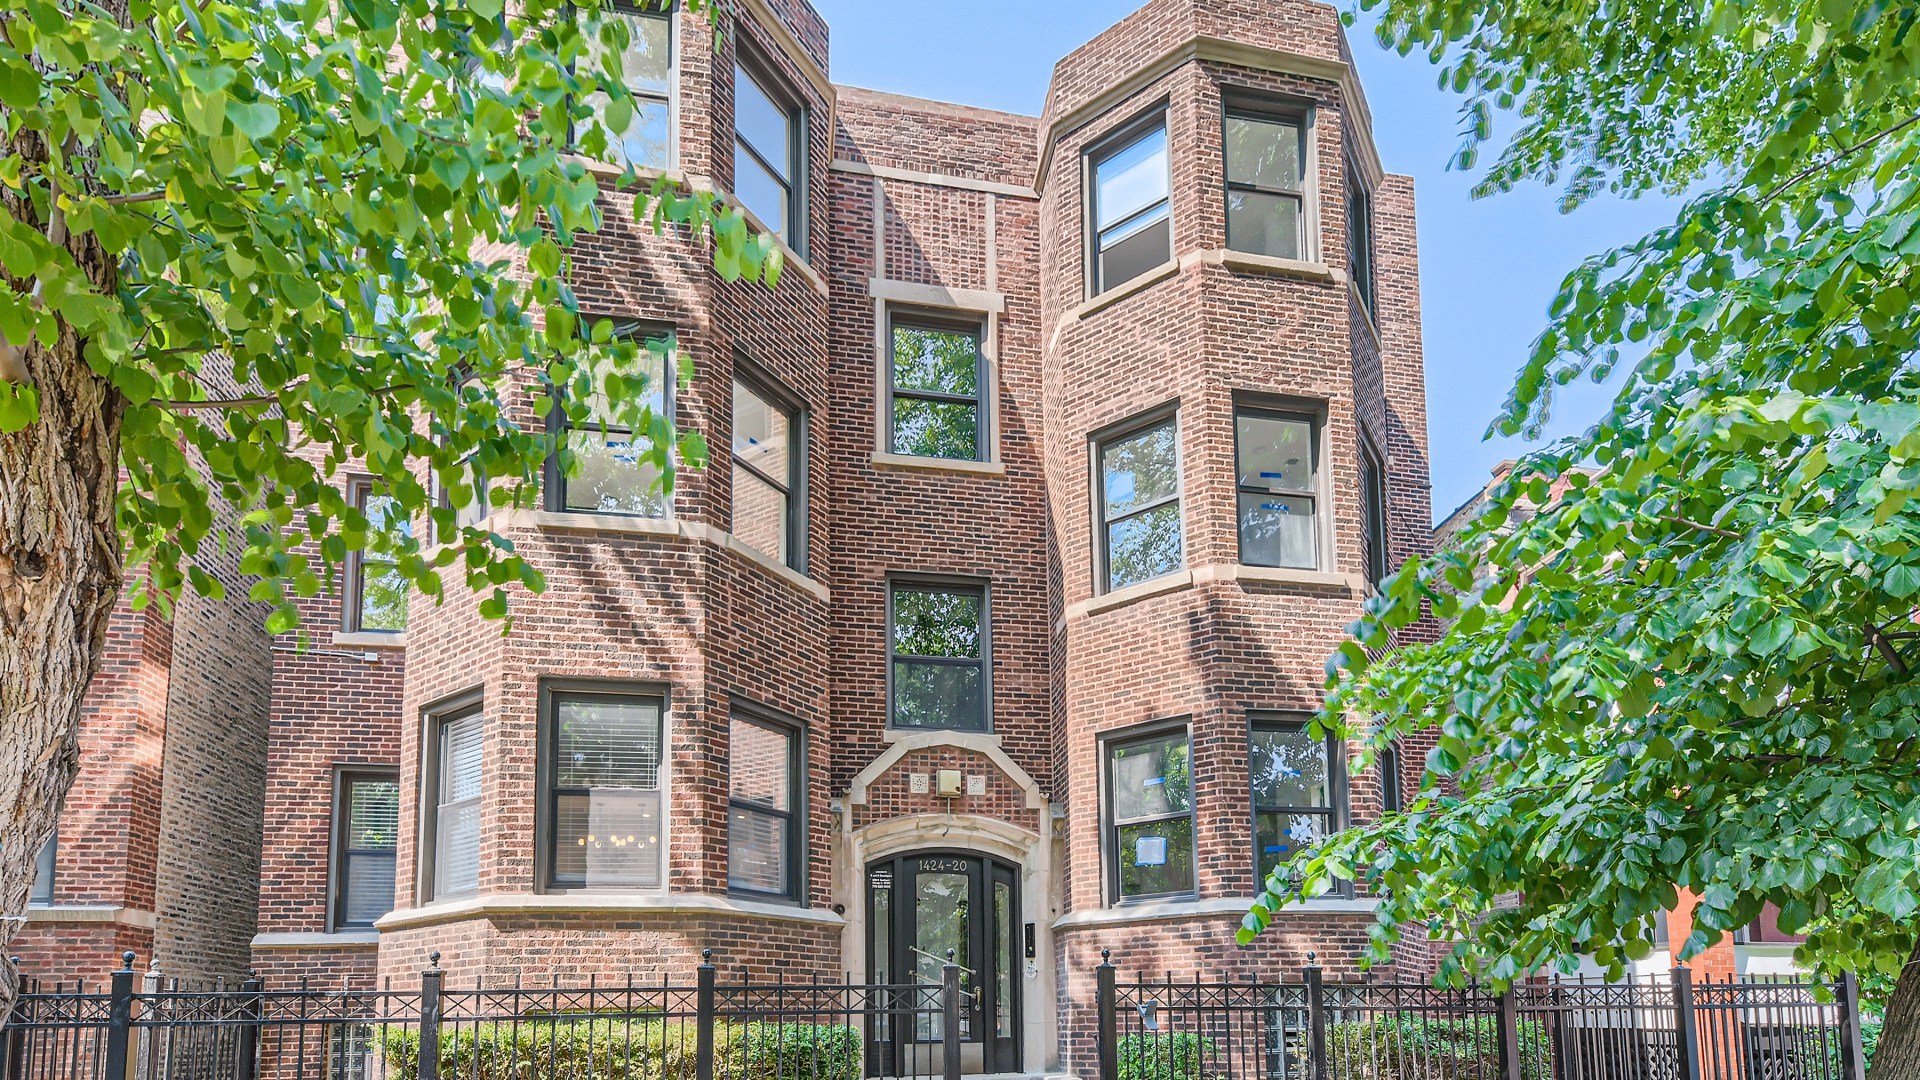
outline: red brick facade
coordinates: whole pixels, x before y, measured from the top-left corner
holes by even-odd
[[[834,86],[827,77],[827,28],[803,0],[746,0],[718,39],[703,15],[676,15],[673,168],[695,185],[732,190],[736,58],[799,106],[806,252],[792,251],[777,289],[721,281],[699,245],[634,226],[624,196],[606,197],[606,229],[573,249],[573,283],[585,312],[669,327],[697,374],[672,400],[676,423],[705,434],[713,465],[681,474],[668,518],[496,510],[487,522],[547,575],[548,591],[519,599],[508,636],[463,597],[412,604],[404,636],[341,634],[337,602],[309,606],[310,649],[274,655],[253,965],[269,976],[410,975],[435,951],[453,977],[687,976],[708,947],[724,972],[873,976],[869,869],[927,853],[987,860],[1017,883],[1014,937],[1033,934],[1034,956],[1020,961],[1020,1052],[997,1072],[1088,1068],[1081,1029],[1102,947],[1127,971],[1289,972],[1308,961],[1350,969],[1371,920],[1366,898],[1312,901],[1247,950],[1232,937],[1256,884],[1248,725],[1257,714],[1310,712],[1319,702],[1324,665],[1368,591],[1360,447],[1383,463],[1385,535],[1395,563],[1431,542],[1418,284],[1411,182],[1381,172],[1334,9],[1304,0],[1156,0],[1060,62],[1039,119]],[[566,694],[639,695],[662,713],[658,821],[618,839],[661,848],[659,886],[569,891],[554,886],[553,699]],[[1195,878],[1191,894],[1128,905],[1109,895],[1106,740],[1160,724],[1189,735]],[[1177,423],[1181,567],[1128,589],[1096,589],[1093,437],[1158,409]],[[986,731],[892,727],[889,594],[901,581],[950,583],[982,598]],[[985,444],[977,462],[897,455],[887,441],[889,317],[905,311],[979,326]],[[1294,572],[1241,564],[1235,405],[1253,397],[1317,418],[1319,568]],[[1165,266],[1093,298],[1086,287],[1088,149],[1151,110],[1164,110],[1170,165],[1171,257]],[[1249,256],[1228,249],[1223,108],[1246,97],[1283,104],[1306,128],[1300,259]],[[731,401],[735,376],[771,385],[804,416],[803,518],[792,568],[749,550],[736,533]],[[748,713],[794,733],[803,780],[790,813],[796,896],[780,901],[730,888],[730,720]],[[339,926],[336,777],[350,767],[394,767],[400,784],[395,910],[369,931]],[[480,715],[477,888],[449,897],[432,893],[439,724],[464,709]],[[151,827],[137,759],[98,755],[75,795],[116,836]],[[153,673],[131,658],[167,649],[166,624],[132,618],[96,694],[104,703]],[[1372,196],[1373,312],[1348,265],[1348,183],[1356,178]],[[1339,812],[1359,821],[1380,812],[1380,778],[1361,773],[1346,781]],[[70,864],[63,836],[61,874],[139,899],[111,878],[138,858]],[[138,729],[141,713],[129,705],[113,722]]]

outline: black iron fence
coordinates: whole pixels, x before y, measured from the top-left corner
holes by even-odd
[[[1850,976],[1831,983],[1798,979],[1758,978],[1695,982],[1685,966],[1667,976],[1618,982],[1578,979],[1522,983],[1499,995],[1420,984],[1328,981],[1317,967],[1308,966],[1295,983],[1165,978],[1123,982],[1108,958],[1097,971],[1097,1080],[1680,1080],[1862,1080],[1865,1072],[1857,982]]]
[[[0,1080],[859,1080],[868,1076],[957,1080],[967,1060],[961,969],[949,960],[940,983],[721,982],[708,954],[691,984],[592,981],[574,986],[450,987],[437,962],[405,986],[328,989],[247,982],[196,986],[136,974],[128,963],[105,984],[29,984],[0,1033]],[[1694,981],[1684,967],[1667,977],[1612,983],[1576,979],[1524,983],[1501,995],[1398,983],[1332,981],[1311,965],[1292,981],[1121,978],[1106,956],[1095,973],[1095,1031],[1064,1032],[1066,1046],[1094,1046],[1094,1061],[1066,1063],[1093,1071],[1097,1080],[1863,1080],[1858,988],[1852,979]]]

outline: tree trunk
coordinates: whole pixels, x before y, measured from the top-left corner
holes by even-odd
[[[54,829],[58,810],[77,770],[81,700],[100,661],[109,622],[122,588],[122,554],[114,513],[124,399],[84,361],[82,343],[66,324],[50,347],[31,341],[11,353],[39,396],[38,422],[12,435],[0,435],[0,915],[0,957],[17,933],[30,896],[37,854]],[[0,205],[17,220],[64,244],[102,293],[112,296],[117,286],[117,269],[90,234],[67,238],[60,223],[43,221],[30,202],[4,187]],[[23,175],[33,175],[48,156],[38,132],[21,131],[10,148],[24,157]],[[11,1006],[19,978],[11,963],[0,963],[0,1016]],[[28,293],[33,282],[13,280],[14,288]]]
[[[1914,951],[1897,982],[1895,990],[1886,1007],[1882,1032],[1868,1074],[1869,1080],[1912,1080],[1920,1077],[1920,942],[1916,942]]]

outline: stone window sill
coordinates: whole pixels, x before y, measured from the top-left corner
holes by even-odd
[[[1179,273],[1182,263],[1176,259],[1171,259],[1129,280],[1100,293],[1086,300],[1070,311],[1064,321],[1069,322],[1077,321],[1117,303]]]
[[[1181,259],[1184,266],[1203,263],[1222,266],[1230,271],[1296,277],[1329,283],[1344,284],[1348,280],[1344,271],[1319,261],[1285,258],[1228,249],[1214,249],[1194,253]]]
[[[1363,596],[1367,590],[1366,582],[1361,575],[1293,568],[1258,566],[1242,564],[1213,564],[1198,568],[1193,572],[1196,582],[1228,581],[1301,587],[1317,589],[1337,589]]]
[[[1361,294],[1358,284],[1349,277],[1348,282],[1350,302],[1361,312],[1361,323],[1365,328],[1375,349],[1382,349],[1382,345],[1377,313],[1369,308]],[[1376,275],[1375,284],[1376,292],[1374,305],[1378,305],[1378,280]]]
[[[972,461],[911,455],[904,455],[875,451],[872,456],[872,464],[878,468],[978,476],[1003,477],[1006,472],[1004,463],[997,461]]]
[[[252,947],[256,949],[338,948],[356,948],[377,947],[379,940],[379,932],[370,928],[329,932],[258,932],[251,941]]]
[[[1066,613],[1069,618],[1088,616],[1135,603],[1151,597],[1192,587],[1195,580],[1194,571],[1183,569],[1153,579],[1077,602],[1069,607]]]
[[[661,913],[698,914],[721,914],[841,926],[845,919],[829,910],[710,894],[603,892],[573,892],[557,894],[515,893],[486,895],[434,902],[415,908],[394,911],[378,920],[375,928],[383,932],[477,918],[495,918],[501,916],[567,914],[575,915]]]
[[[93,924],[110,923],[153,930],[157,925],[157,916],[151,911],[117,904],[50,904],[34,903],[29,906],[25,914],[25,922],[32,924],[50,923],[57,924]]]
[[[1244,916],[1256,898],[1250,896],[1200,900],[1190,899],[1132,904],[1118,907],[1088,909],[1072,912],[1055,920],[1052,925],[1055,930],[1120,925],[1145,922]],[[1274,917],[1279,920],[1294,915],[1333,914],[1372,914],[1379,903],[1374,899],[1319,898],[1297,902],[1276,913]]]
[[[407,636],[405,631],[393,632],[363,631],[359,632],[336,631],[332,636],[331,642],[333,646],[347,648],[362,648],[366,647],[404,649],[407,644]]]

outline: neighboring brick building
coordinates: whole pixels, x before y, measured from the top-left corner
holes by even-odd
[[[692,357],[695,378],[666,395],[677,424],[704,433],[714,458],[664,501],[597,431],[577,473],[550,483],[540,510],[461,510],[513,542],[548,578],[504,636],[465,599],[397,609],[377,562],[350,573],[345,601],[310,606],[311,649],[275,653],[254,964],[269,977],[411,975],[437,950],[451,977],[688,976],[706,947],[726,974],[909,981],[954,948],[978,985],[965,1067],[999,1073],[1091,1068],[1084,1024],[1102,947],[1126,970],[1292,973],[1308,959],[1348,972],[1365,943],[1370,899],[1323,897],[1286,912],[1251,949],[1233,943],[1261,870],[1328,828],[1377,815],[1402,778],[1347,774],[1347,749],[1308,738],[1301,725],[1320,700],[1324,666],[1384,566],[1425,553],[1431,541],[1417,265],[1411,181],[1383,173],[1335,9],[1305,0],[1156,0],[1061,61],[1039,119],[832,85],[823,23],[802,0],[742,0],[720,38],[703,16],[632,13],[634,90],[650,102],[625,157],[727,191],[789,245],[778,289],[721,281],[700,246],[633,226],[625,196],[607,195],[606,229],[573,250],[581,308]]]

